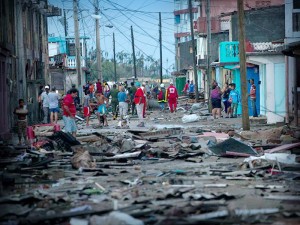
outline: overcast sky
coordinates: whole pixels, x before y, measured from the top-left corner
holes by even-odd
[[[99,4],[101,12],[100,26],[101,24],[100,35],[101,39],[100,41],[102,50],[108,53],[108,57],[112,58],[113,53],[112,34],[115,33],[116,43],[116,52],[123,51],[132,54],[130,26],[133,26],[135,42],[135,50],[137,54],[138,50],[146,56],[151,56],[159,60],[159,30],[158,32],[159,17],[158,12],[162,12],[162,29],[163,51],[163,74],[167,70],[172,73],[175,58],[174,35],[174,18],[173,14],[174,8],[174,0],[99,0]],[[96,47],[95,38],[95,19],[90,16],[95,13],[94,4],[94,0],[79,0],[79,17],[80,35],[84,35],[90,37],[89,43],[89,47]],[[73,9],[73,0],[49,0],[49,4],[62,8],[67,10],[68,32],[68,36],[74,36]],[[64,36],[64,30],[63,26],[60,22],[61,17],[50,17],[48,20],[49,28],[48,33],[57,36]],[[113,28],[105,27],[112,24]]]

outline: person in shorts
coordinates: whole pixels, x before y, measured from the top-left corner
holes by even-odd
[[[221,117],[221,108],[222,108],[221,104],[221,100],[222,92],[220,88],[217,83],[217,82],[214,81],[212,85],[211,96],[212,111],[212,115],[214,119],[217,119]]]
[[[60,98],[58,93],[56,93],[56,89],[57,88],[53,87],[48,95],[49,104],[50,116],[50,121],[52,125],[53,123],[57,124],[58,118],[58,113],[60,112],[59,105],[59,100]]]
[[[77,128],[75,120],[76,113],[76,109],[74,101],[74,98],[76,98],[78,93],[78,90],[74,88],[72,88],[71,90],[70,88],[69,94],[66,95],[63,100],[63,119],[65,126],[65,131],[72,134],[75,138],[76,136]]]
[[[99,125],[102,127],[103,126],[107,127],[108,126],[107,117],[107,109],[106,105],[108,101],[108,100],[101,92],[97,97],[98,108],[96,114],[99,121]]]

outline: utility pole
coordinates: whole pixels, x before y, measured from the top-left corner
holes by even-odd
[[[163,83],[163,79],[162,66],[162,31],[161,16],[161,12],[159,12],[159,35],[160,51],[160,83]]]
[[[102,65],[101,56],[100,39],[100,25],[99,27],[100,21],[100,17],[99,17],[95,19],[96,38],[96,46],[97,64],[97,68],[98,80],[99,78],[102,83]],[[96,17],[98,14],[99,16],[99,2],[98,0],[94,0],[95,10]]]
[[[78,78],[78,87],[80,90],[81,86],[81,55],[79,31],[78,18],[78,2],[77,0],[73,0],[73,8],[74,16],[73,14],[74,19],[75,33],[75,39],[76,57],[76,70]],[[81,92],[79,92],[79,95],[81,95]]]
[[[242,0],[237,0],[238,12],[238,22],[239,46],[240,67],[241,85],[242,106],[242,122],[243,130],[250,130],[249,114],[248,109],[248,97],[247,90],[246,65],[245,44],[245,36],[244,15],[244,1]]]
[[[192,8],[192,4],[191,0],[189,0],[189,9],[190,21],[190,25],[192,40],[192,45],[193,65],[194,76],[195,86],[195,94],[196,102],[199,98],[198,85],[198,78],[196,64],[196,58],[195,45],[194,34],[193,17]]]
[[[115,35],[113,32],[113,48],[114,62],[114,76],[115,84],[117,82],[117,78],[116,65],[116,59],[115,44]]]
[[[67,23],[66,14],[66,10],[65,9],[63,10],[64,14],[64,28],[65,38],[66,50],[66,54],[68,54],[68,45],[67,38],[68,34],[67,29]]]
[[[207,80],[208,106],[209,112],[213,111],[212,110],[211,101],[211,82],[212,84],[211,77],[211,69],[210,65],[211,45],[211,26],[210,9],[210,0],[206,0],[206,14],[207,32],[207,70],[206,77],[207,75]]]
[[[135,51],[134,42],[133,28],[131,25],[131,35],[132,43],[133,57],[134,75],[135,79],[137,78],[136,63]]]

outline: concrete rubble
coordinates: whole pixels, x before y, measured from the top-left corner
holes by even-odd
[[[160,112],[156,110],[148,111],[145,128],[136,130],[137,118],[131,117],[128,130],[113,128],[119,122],[110,120],[110,129],[86,129],[83,122],[78,121],[80,129],[76,140],[62,131],[54,132],[48,127],[40,127],[36,128],[39,137],[29,146],[2,145],[0,152],[0,180],[0,224],[70,224],[74,225],[87,224],[101,225],[132,224],[255,224],[297,224],[300,219],[299,202],[300,186],[299,141],[296,136],[299,131],[295,128],[256,124],[250,131],[241,131],[240,118],[211,120],[206,104],[180,104],[183,109],[173,114]],[[195,117],[193,122],[185,123],[182,118]]]

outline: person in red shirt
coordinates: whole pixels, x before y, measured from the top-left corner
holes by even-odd
[[[72,88],[71,90],[70,88],[69,94],[66,95],[63,100],[63,119],[65,126],[65,131],[71,133],[75,138],[77,129],[75,120],[76,110],[74,99],[75,98],[77,97],[78,90],[74,88]]]
[[[170,110],[171,113],[175,112],[177,107],[177,105],[178,93],[176,88],[173,84],[173,82],[170,82],[170,85],[167,90],[167,97]]]
[[[100,79],[98,79],[98,81],[96,83],[96,90],[97,88],[96,93],[102,93],[103,95],[103,90],[102,85],[100,81]]]
[[[189,86],[190,81],[188,79],[185,85],[183,91],[182,89],[183,94],[184,92],[186,96],[188,94]]]
[[[137,90],[134,97],[134,101],[136,106],[138,118],[140,123],[136,126],[140,127],[144,127],[145,126],[144,121],[143,112],[144,106],[146,102],[145,95],[143,90],[139,82],[136,82],[135,85],[137,88]]]

